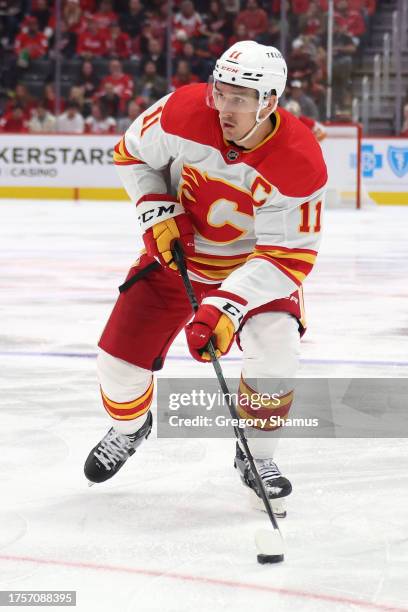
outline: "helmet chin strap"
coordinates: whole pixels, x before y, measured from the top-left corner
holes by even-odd
[[[238,140],[234,140],[235,144],[240,145],[251,137],[255,132],[260,125],[274,113],[278,105],[278,99],[277,99],[272,110],[262,119],[259,119],[259,115],[262,109],[261,104],[258,109],[254,126],[241,138]]]

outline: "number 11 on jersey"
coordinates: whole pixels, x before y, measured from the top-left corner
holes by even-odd
[[[315,233],[321,232],[321,226],[320,222],[321,218],[321,212],[322,202],[318,201],[315,205],[309,202],[304,203],[300,206],[301,218],[301,222],[299,226],[299,232],[308,233],[312,231]],[[312,230],[310,223],[311,207],[312,209],[312,215],[314,212],[314,225]]]

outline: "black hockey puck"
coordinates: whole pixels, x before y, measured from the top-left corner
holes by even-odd
[[[269,564],[282,562],[284,560],[284,556],[283,554],[279,555],[273,555],[259,554],[258,553],[257,558],[258,563],[263,564]]]

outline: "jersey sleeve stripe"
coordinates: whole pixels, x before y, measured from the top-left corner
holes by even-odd
[[[225,268],[226,267],[233,267],[244,264],[246,260],[250,253],[237,256],[225,256],[227,257],[219,256],[191,256],[187,259],[195,264],[201,264],[202,267],[208,267],[212,269],[219,267]]]
[[[266,251],[270,252],[275,251],[281,253],[292,253],[290,254],[300,253],[311,254],[317,256],[317,251],[309,249],[291,248],[284,247],[276,245],[262,245],[256,244],[256,251]]]
[[[216,280],[221,281],[228,277],[230,273],[241,267],[246,261],[249,254],[223,256],[215,255],[200,254],[199,256],[189,256],[187,260],[188,264],[188,269],[190,270],[202,278],[208,280]]]
[[[144,162],[138,158],[130,154],[126,147],[124,136],[120,141],[114,148],[114,153],[113,157],[115,165],[124,165],[143,164]]]
[[[254,253],[254,254],[248,257],[248,261],[254,259],[261,259],[267,261],[273,265],[277,268],[294,282],[297,286],[301,285],[307,274],[303,272],[285,266],[281,263],[275,258],[269,257],[265,254],[258,254]]]
[[[291,279],[298,285],[302,283],[304,279],[310,272],[315,262],[317,253],[315,251],[298,249],[275,248],[271,250],[259,250],[257,245],[254,252],[248,258],[248,260],[255,259],[264,259],[274,265]]]
[[[305,274],[309,273],[313,266],[313,262],[307,262],[293,258],[294,259],[285,259],[281,260],[279,257],[275,257],[265,253],[259,254],[255,253],[247,259],[252,259],[258,257],[267,258],[273,263],[277,262],[282,266],[290,270],[301,272]]]

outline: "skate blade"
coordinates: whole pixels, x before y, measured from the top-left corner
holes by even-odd
[[[270,500],[273,512],[277,518],[285,518],[287,513],[286,512],[286,504],[284,498],[274,498]],[[257,496],[253,490],[249,491],[251,507],[257,510],[261,511],[266,512],[262,499]]]
[[[93,482],[88,480],[87,483],[89,488],[90,487],[91,487],[95,485],[96,483]]]

